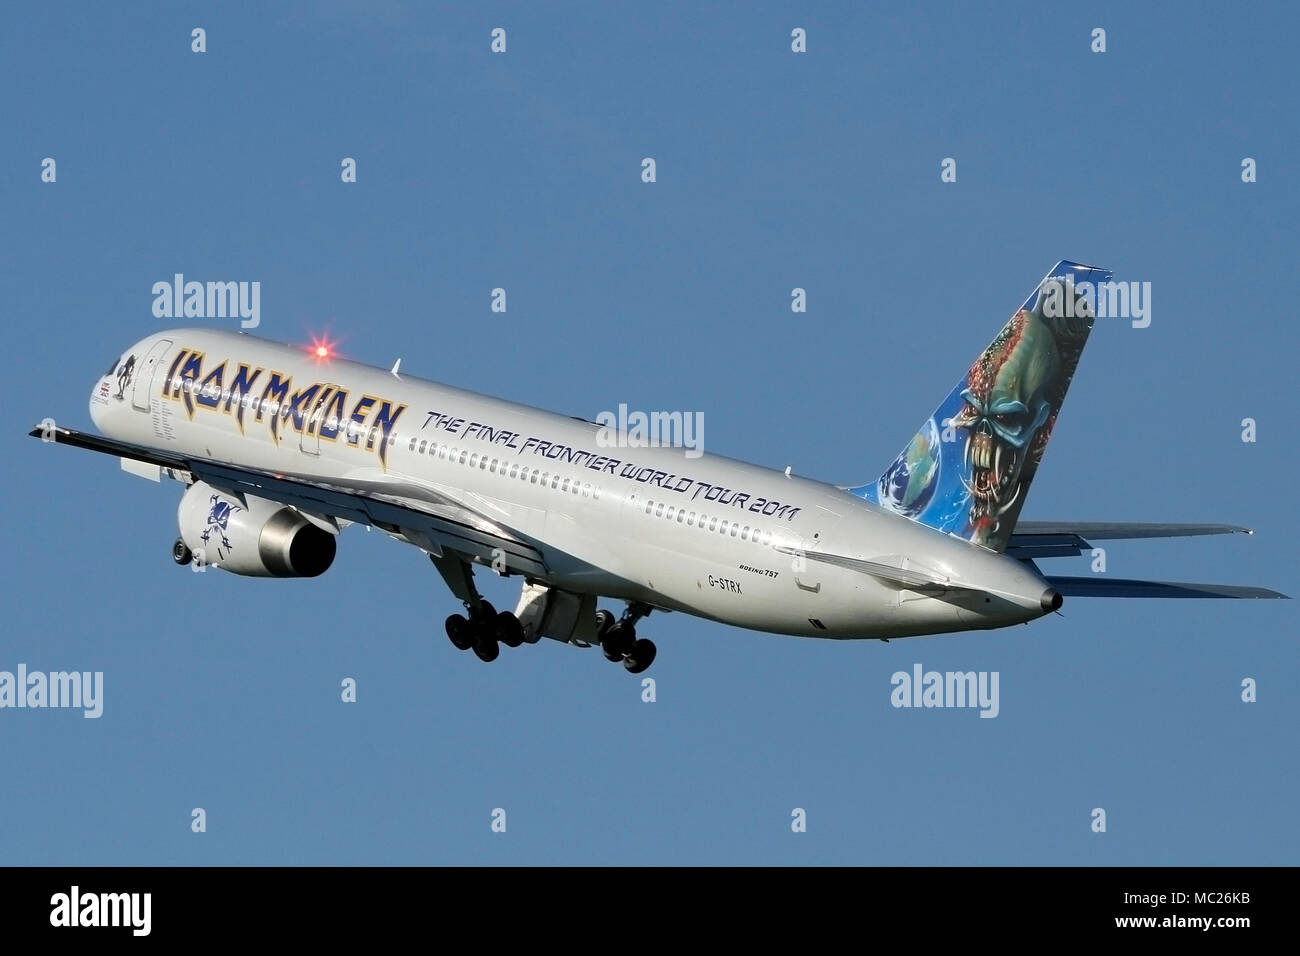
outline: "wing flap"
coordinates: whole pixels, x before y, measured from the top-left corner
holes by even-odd
[[[1287,595],[1266,588],[1230,585],[1151,581],[1109,578],[1104,576],[1086,577],[1047,576],[1048,583],[1064,597],[1170,598],[1229,599],[1290,599]]]

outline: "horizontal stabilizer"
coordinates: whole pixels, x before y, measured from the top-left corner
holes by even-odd
[[[1077,556],[1092,548],[1091,539],[1119,539],[1162,538],[1239,533],[1254,534],[1250,529],[1236,525],[1205,523],[1076,522],[1019,521],[1008,541],[1006,553],[1021,560],[1035,560],[1043,558]]]
[[[1086,539],[1123,539],[1158,538],[1238,533],[1253,534],[1251,529],[1234,525],[1210,523],[1153,523],[1131,522],[1073,522],[1019,521],[1015,527],[1012,537],[1039,535],[1077,535]]]
[[[1177,598],[1290,599],[1287,595],[1266,588],[1215,584],[1148,581],[1110,578],[1105,576],[1085,577],[1047,576],[1046,581],[1064,597]]]

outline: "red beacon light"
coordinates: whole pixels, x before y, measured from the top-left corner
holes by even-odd
[[[334,350],[333,343],[325,338],[313,338],[306,352],[317,362],[325,362],[331,360],[334,356]]]

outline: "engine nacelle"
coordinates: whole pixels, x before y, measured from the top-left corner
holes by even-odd
[[[181,539],[193,553],[195,562],[217,567],[241,575],[271,577],[315,577],[331,567],[336,553],[335,535],[316,526],[294,510],[278,503],[246,494],[244,503],[200,481],[191,485],[182,496],[178,510],[178,522]]]

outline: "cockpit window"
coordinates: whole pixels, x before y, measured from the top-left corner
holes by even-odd
[[[120,356],[117,358],[115,358],[109,369],[105,372],[103,377],[107,377],[113,375],[120,361]]]

